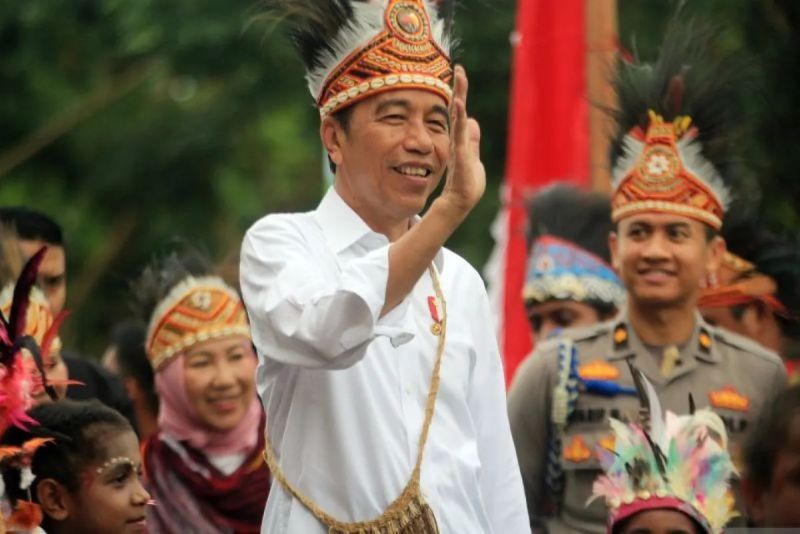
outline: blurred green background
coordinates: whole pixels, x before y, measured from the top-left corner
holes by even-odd
[[[247,227],[266,212],[313,209],[323,192],[321,147],[317,135],[318,117],[304,83],[301,65],[281,28],[259,17],[256,0],[71,0],[25,0],[0,3],[0,205],[26,204],[55,216],[65,228],[68,251],[68,306],[74,313],[64,330],[67,344],[94,358],[101,353],[110,326],[131,314],[128,283],[154,254],[166,252],[179,238],[206,248],[230,277],[234,277],[241,238]],[[795,171],[800,168],[800,109],[795,102],[800,89],[800,2],[789,0],[691,0],[686,12],[727,26],[719,49],[748,50],[758,62],[764,90],[748,99],[750,108],[741,110],[753,133],[743,143],[741,154],[761,186],[762,197],[749,196],[750,202],[774,228],[795,233],[800,226],[800,185]],[[493,246],[488,230],[499,206],[498,188],[504,171],[511,36],[516,7],[511,0],[461,0],[456,22],[461,44],[456,59],[466,65],[471,80],[470,109],[482,125],[482,151],[490,182],[485,198],[449,244],[480,269]],[[620,44],[645,59],[652,59],[675,2],[667,0],[618,0]]]

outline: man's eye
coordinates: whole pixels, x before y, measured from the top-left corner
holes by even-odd
[[[675,240],[680,240],[685,239],[688,237],[688,233],[684,230],[674,230],[670,233],[670,237]]]
[[[640,228],[632,228],[634,229],[630,229],[628,233],[629,237],[636,238],[641,238],[645,236],[646,235],[644,230]]]
[[[448,128],[446,123],[442,121],[429,121],[429,123],[430,127],[431,127],[437,131],[441,132],[445,132],[449,129]]]
[[[572,325],[575,319],[573,314],[568,311],[561,311],[554,314],[554,322],[561,327],[567,327]]]

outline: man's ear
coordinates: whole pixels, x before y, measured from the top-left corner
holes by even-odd
[[[617,250],[618,240],[616,231],[609,232],[608,243],[612,266],[618,275],[620,272],[619,256]]]
[[[38,481],[36,488],[36,493],[37,499],[44,514],[55,520],[60,521],[68,519],[70,515],[70,511],[73,505],[72,497],[67,490],[65,486],[53,479],[48,478]]]
[[[334,117],[326,116],[322,121],[320,125],[320,137],[323,145],[333,163],[337,166],[342,165],[342,152],[341,148],[345,133],[338,121]]]
[[[709,252],[706,263],[706,273],[714,273],[718,271],[721,266],[726,249],[725,239],[718,235],[715,235],[708,244]]]

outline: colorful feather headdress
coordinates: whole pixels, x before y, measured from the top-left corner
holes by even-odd
[[[36,392],[44,390],[52,400],[57,400],[56,392],[48,382],[44,369],[44,361],[51,348],[58,348],[58,329],[66,313],[54,319],[44,296],[34,285],[39,267],[46,251],[43,247],[23,267],[15,285],[9,285],[0,292],[0,375],[0,436],[11,424],[23,429],[38,423],[25,413],[34,405]],[[3,509],[0,515],[0,530],[27,531],[41,525],[42,515],[41,508],[30,500],[4,504],[5,487],[0,476],[0,503]],[[21,470],[20,488],[28,491],[35,477],[30,468],[33,456],[38,448],[52,440],[35,438],[26,442],[20,447],[0,447],[0,472],[10,469]],[[23,351],[27,351],[31,356],[27,358]]]
[[[43,294],[34,285],[39,266],[47,249],[43,248],[28,260],[14,286],[6,286],[0,293],[0,433],[11,424],[23,428],[27,425],[36,423],[24,413],[33,406],[35,394],[43,390],[55,401],[57,393],[48,382],[44,369],[44,362],[51,350],[59,348],[58,330],[67,314],[63,313],[54,318]],[[25,357],[25,350],[31,357]]]
[[[641,372],[631,368],[642,400],[646,422],[627,424],[614,419],[609,420],[615,439],[614,450],[599,449],[598,453],[604,472],[593,484],[593,499],[603,497],[609,509],[608,533],[612,533],[615,525],[637,513],[655,509],[670,509],[680,511],[694,520],[710,534],[721,533],[725,525],[737,514],[734,509],[734,500],[729,488],[729,478],[737,473],[727,449],[728,443],[726,429],[721,418],[709,409],[693,410],[690,415],[679,416],[669,412],[663,413],[654,389]]]
[[[450,86],[453,73],[450,58],[450,41],[449,34],[452,18],[453,0],[267,0],[273,11],[284,12],[292,26],[292,36],[304,60],[309,89],[322,116],[332,114],[371,95],[394,89],[421,89],[440,95],[449,103],[452,93]]]

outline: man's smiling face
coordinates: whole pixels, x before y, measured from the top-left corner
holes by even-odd
[[[329,123],[323,125],[323,139],[326,127],[335,128],[337,141],[334,147],[327,146],[330,155],[337,167],[337,189],[353,208],[366,219],[385,218],[395,221],[405,219],[422,211],[428,198],[440,181],[446,166],[450,150],[450,141],[447,106],[442,97],[428,91],[412,89],[390,91],[376,95],[354,105],[346,129],[335,123],[333,118],[326,119]]]
[[[706,273],[717,268],[724,251],[724,243],[718,236],[708,240],[706,225],[690,218],[664,213],[646,213],[626,217],[619,222],[617,231],[609,238],[613,264],[620,276],[632,301],[656,307],[669,307],[683,304],[697,299],[701,281]]]

